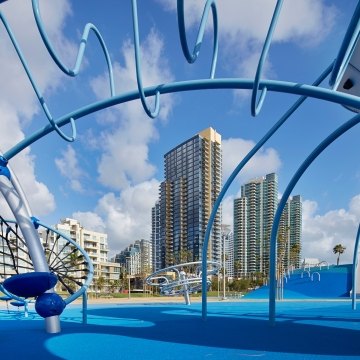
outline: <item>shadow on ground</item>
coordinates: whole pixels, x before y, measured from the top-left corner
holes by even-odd
[[[284,311],[280,313],[275,327],[271,327],[268,322],[266,304],[256,306],[256,311],[244,311],[236,313],[235,309],[229,305],[215,308],[209,314],[205,323],[201,318],[201,305],[190,306],[180,305],[154,305],[140,306],[118,305],[91,308],[88,312],[88,325],[81,324],[81,309],[77,308],[66,310],[62,319],[62,333],[55,335],[45,334],[43,321],[38,319],[36,315],[31,313],[29,320],[2,319],[1,324],[2,333],[1,340],[1,353],[16,359],[24,358],[49,359],[69,359],[94,358],[101,355],[103,359],[109,358],[119,351],[126,353],[122,358],[137,358],[145,355],[147,359],[156,358],[163,354],[162,358],[200,358],[205,355],[220,358],[219,353],[226,358],[230,358],[236,354],[249,356],[272,355],[274,359],[289,358],[289,353],[300,359],[309,356],[360,357],[360,336],[359,313],[355,313],[355,319],[348,316],[337,306],[318,307],[314,310],[295,312]],[[191,351],[197,352],[197,356],[191,357]]]

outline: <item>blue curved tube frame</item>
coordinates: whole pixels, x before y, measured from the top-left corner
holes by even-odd
[[[329,89],[321,88],[315,86],[296,83],[272,80],[263,80],[258,88],[262,89],[265,85],[269,91],[279,92],[310,97],[356,108],[360,108],[360,98],[352,95],[337,92]],[[146,96],[154,96],[158,90],[162,94],[166,94],[178,92],[215,89],[243,89],[252,90],[254,81],[250,79],[226,79],[207,79],[177,82],[144,88],[144,92]],[[60,117],[56,120],[56,124],[61,127],[69,123],[71,118],[76,120],[93,113],[113,106],[140,98],[137,89],[129,92],[90,104]],[[48,124],[23,140],[4,153],[5,159],[9,160],[30,145],[55,130],[50,124]]]
[[[270,240],[270,270],[269,287],[270,291],[269,296],[269,319],[271,324],[274,325],[275,321],[276,284],[276,246],[277,242],[276,239],[281,216],[284,208],[291,193],[298,181],[315,159],[333,142],[342,135],[360,122],[360,115],[356,115],[338,128],[322,141],[305,160],[299,168],[289,183],[282,197],[275,214]]]
[[[354,248],[353,258],[352,279],[352,307],[354,311],[356,308],[357,285],[358,256],[360,241],[360,224],[359,224],[356,238]]]
[[[263,137],[243,159],[234,170],[228,178],[215,202],[208,222],[204,239],[202,258],[203,258],[202,277],[202,317],[204,321],[207,316],[207,298],[206,294],[207,290],[206,286],[207,272],[207,251],[212,227],[215,220],[216,214],[225,195],[230,186],[238,174],[256,153],[285,122],[300,106],[306,99],[306,96],[303,96],[298,99],[278,121]],[[313,84],[313,86],[318,86],[330,73],[333,67],[333,63],[325,69],[325,70]]]
[[[191,55],[187,41],[185,25],[184,0],[177,0],[177,4],[178,24],[180,40],[183,53],[187,61],[191,64],[195,62],[198,57],[203,39],[206,24],[208,19],[210,7],[212,11],[213,17],[214,39],[213,44],[213,50],[211,67],[210,74],[210,78],[213,79],[215,75],[217,61],[218,49],[218,21],[216,4],[216,0],[207,0],[204,9],[199,28],[195,46]]]
[[[359,37],[360,25],[360,1],[358,3],[351,20],[340,48],[337,56],[334,63],[334,67],[331,75],[329,81],[330,86],[336,88],[341,78],[350,59],[357,41]]]
[[[283,0],[278,0],[276,5],[270,25],[262,51],[259,61],[255,77],[251,100],[251,114],[256,117],[260,112],[264,102],[267,93],[267,89],[265,86],[262,90],[259,99],[257,103],[257,95],[259,88],[260,81],[263,68],[270,46],[273,34],[275,30],[278,19],[282,8]]]

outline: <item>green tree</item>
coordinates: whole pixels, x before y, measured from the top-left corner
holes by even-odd
[[[296,267],[300,266],[299,265],[299,262],[301,247],[299,243],[295,243],[291,245],[290,250],[290,264],[295,266]]]
[[[101,291],[104,287],[106,283],[106,279],[102,276],[98,277],[95,281],[95,285],[98,291],[101,292]]]
[[[339,265],[339,263],[340,255],[343,254],[346,249],[346,247],[345,247],[341,244],[337,244],[333,249],[333,253],[336,254],[338,254],[337,261],[337,265]]]
[[[240,273],[242,266],[241,261],[237,260],[234,263],[234,268],[235,276],[239,278],[240,277]]]

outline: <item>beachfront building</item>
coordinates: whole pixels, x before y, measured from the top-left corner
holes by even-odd
[[[151,236],[152,252],[152,268],[154,272],[161,269],[162,268],[161,257],[161,253],[160,230],[160,205],[158,200],[155,205],[152,209],[152,216],[151,220],[152,228]]]
[[[234,277],[234,241],[233,232],[230,225],[225,225],[223,224],[221,228],[221,235],[222,239],[221,244],[221,260],[222,268],[224,265],[224,258],[225,260],[225,266],[226,276],[232,278]]]
[[[261,273],[267,276],[269,271],[270,238],[273,221],[278,204],[278,178],[274,172],[263,177],[252,180],[241,187],[241,197],[234,200],[234,266],[235,276],[240,277],[250,276],[252,274]],[[292,264],[298,266],[300,262],[301,236],[302,215],[301,214],[301,197],[298,195],[290,199],[282,215],[278,234],[278,255],[286,269]]]
[[[278,240],[278,247],[282,247],[284,248],[277,250],[283,253],[283,259],[282,259],[284,268],[287,269],[291,267],[296,268],[300,268],[301,264],[301,248],[302,226],[302,201],[300,195],[296,195],[289,199],[285,207],[282,215],[280,221]]]
[[[152,237],[155,254],[153,258],[157,260],[156,267],[164,268],[174,264],[201,260],[206,227],[214,203],[221,189],[222,175],[222,165],[221,136],[213,128],[208,128],[180,144],[164,155],[164,164],[165,180],[161,183],[159,201],[153,212],[154,217],[158,216],[158,221],[153,221]],[[221,254],[221,207],[216,216],[209,243],[208,258],[219,261]],[[155,240],[159,239],[158,245]]]
[[[152,250],[151,241],[142,239],[141,240],[137,240],[132,244],[131,244],[115,256],[112,260],[121,265],[122,270],[126,275],[135,276],[140,276],[145,277],[150,274],[151,274],[153,270],[152,265]]]
[[[94,279],[89,289],[90,292],[96,289],[94,284],[98,283],[99,278],[103,279],[104,288],[112,281],[119,280],[120,268],[119,264],[108,261],[108,253],[109,251],[107,238],[107,234],[90,230],[83,227],[78,220],[68,218],[59,220],[61,222],[53,226],[53,228],[63,233],[79,244],[83,248],[90,258],[94,267]],[[40,236],[45,243],[46,235],[46,230],[41,230]],[[56,243],[59,249],[65,245],[66,240],[63,240]],[[54,239],[48,239],[49,244],[54,243]]]

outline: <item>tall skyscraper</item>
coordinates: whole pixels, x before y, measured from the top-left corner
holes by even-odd
[[[151,235],[152,251],[152,265],[153,271],[156,271],[161,269],[162,268],[161,259],[161,254],[160,231],[160,205],[158,200],[155,205],[152,209],[152,231]]]
[[[230,226],[231,225],[226,225],[222,224],[221,231],[222,229],[222,233],[221,256],[221,260],[222,266],[225,266],[226,272],[226,276],[229,277],[234,277],[234,251],[233,232]]]
[[[204,237],[208,220],[214,203],[221,189],[222,171],[221,137],[213,128],[208,128],[186,141],[177,146],[164,155],[164,165],[165,179],[160,186],[159,212],[161,267],[165,267],[185,262],[201,260]],[[209,259],[220,260],[221,228],[221,209],[219,209],[212,230],[208,252]],[[153,225],[153,240],[157,230]],[[158,258],[155,253],[154,258]]]
[[[234,200],[234,266],[235,276],[242,277],[258,272],[268,275],[269,269],[270,239],[274,216],[278,206],[278,182],[277,175],[273,173],[251,181],[241,187],[241,197]],[[302,217],[301,214],[301,197],[298,195],[292,198],[285,207],[281,219],[278,234],[278,253],[285,268],[287,268],[291,265],[299,266],[300,262],[301,236]]]
[[[114,261],[119,263],[121,267],[125,270],[128,275],[138,276],[142,276],[148,275],[153,272],[153,268],[152,251],[152,245],[150,241],[142,239],[140,240],[136,240],[133,245],[132,243],[122,251],[114,256]]]
[[[301,248],[302,226],[302,203],[300,195],[296,195],[289,199],[285,207],[280,220],[280,224],[278,234],[278,253],[283,257],[282,259],[283,265],[285,269],[291,266],[298,268],[300,267],[301,259]]]
[[[273,173],[251,181],[241,187],[241,198],[234,200],[234,260],[235,276],[245,276],[251,273],[261,272],[267,274],[269,266],[269,243],[272,224],[277,206],[278,196],[278,186],[277,175]]]

